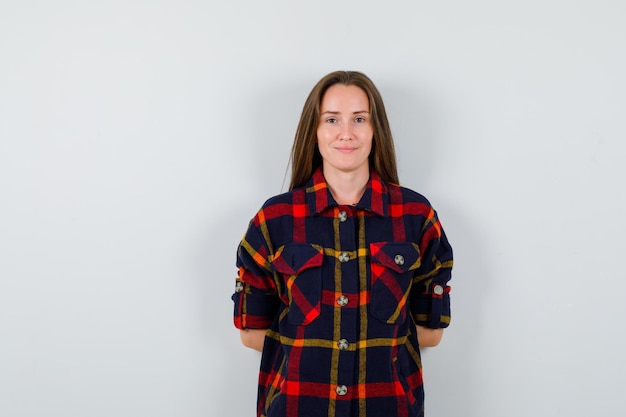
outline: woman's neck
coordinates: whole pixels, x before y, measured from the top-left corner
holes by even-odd
[[[324,170],[324,176],[333,197],[338,204],[343,205],[355,205],[359,202],[365,191],[369,178],[369,169],[352,172],[342,172],[334,170]]]

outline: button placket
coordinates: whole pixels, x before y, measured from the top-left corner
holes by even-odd
[[[349,213],[345,210],[340,210],[337,214],[337,218],[341,225],[340,227],[342,235],[348,231],[352,223],[348,222],[349,218]],[[345,352],[340,354],[343,355],[350,355],[350,352],[346,352],[350,349],[350,342],[345,338],[336,339],[336,348],[340,351]],[[349,251],[342,251],[337,256],[337,261],[343,264],[351,261],[351,256]],[[338,397],[342,397],[348,395],[348,386],[339,383],[335,388],[335,391]],[[339,294],[336,299],[337,305],[341,308],[346,307],[349,303],[349,298],[345,295]],[[349,361],[349,356],[345,360]],[[345,314],[353,314],[352,312]],[[348,330],[347,336],[350,332]],[[342,269],[346,267],[346,264]]]

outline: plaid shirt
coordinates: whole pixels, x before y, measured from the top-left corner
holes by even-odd
[[[435,212],[423,196],[400,186],[383,183],[379,176],[373,172],[363,196],[356,206],[337,205],[319,168],[306,186],[272,198],[267,201],[251,222],[238,250],[234,321],[237,328],[268,329],[263,349],[259,379],[257,415],[271,417],[344,417],[423,416],[422,369],[415,324],[435,328],[447,327],[450,321],[448,283],[452,266],[452,252]]]

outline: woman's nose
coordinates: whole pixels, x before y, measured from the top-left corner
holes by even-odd
[[[348,140],[352,139],[352,130],[350,125],[348,124],[344,124],[341,128],[339,135],[342,140]]]

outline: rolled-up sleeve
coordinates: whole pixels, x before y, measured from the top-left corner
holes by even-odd
[[[264,329],[269,328],[275,317],[280,303],[274,276],[269,266],[269,252],[266,244],[254,221],[252,221],[237,250],[237,263],[238,273],[235,285],[235,292],[232,297],[234,304],[234,325],[240,329]]]
[[[447,282],[451,279],[453,260],[452,249],[440,224],[434,209],[424,226],[420,245],[422,253],[421,266],[416,270],[411,291],[411,311],[417,324],[423,326],[431,328],[444,328],[449,326],[451,318],[450,309],[450,287]]]

